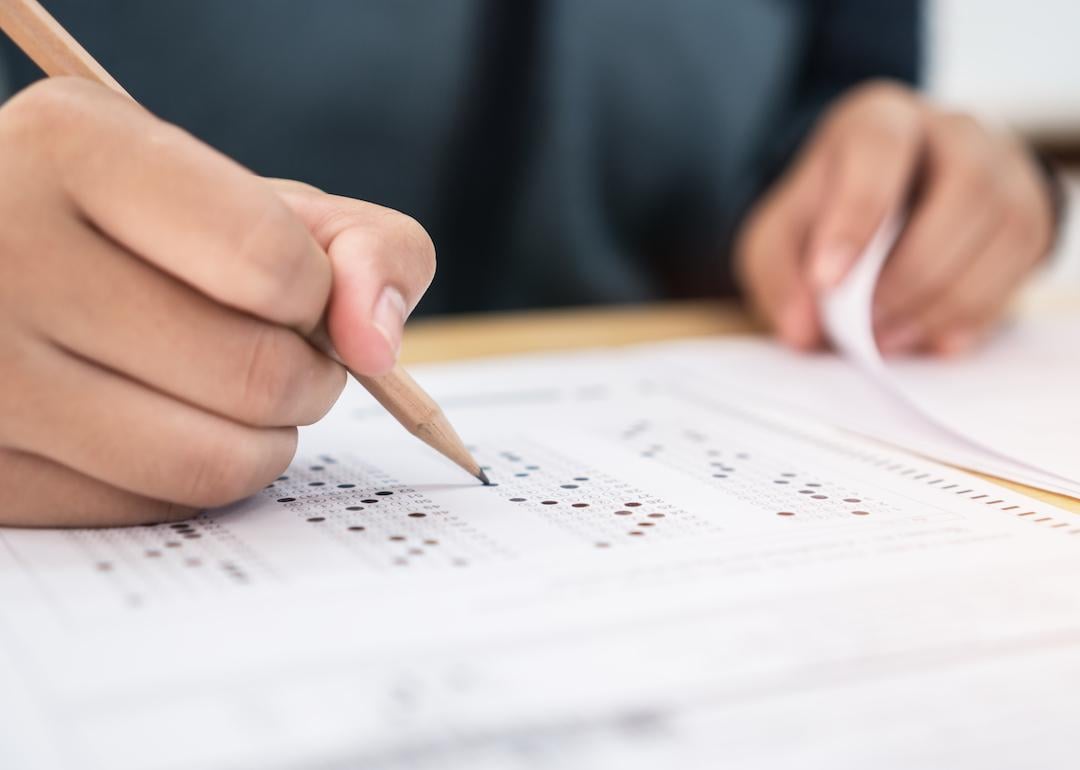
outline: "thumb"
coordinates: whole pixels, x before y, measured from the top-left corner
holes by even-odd
[[[279,194],[308,227],[316,241],[327,253],[332,264],[333,282],[326,318],[331,344],[343,363],[358,374],[373,376],[384,374],[394,367],[400,349],[405,322],[431,282],[435,267],[435,249],[425,230],[412,218],[392,210],[354,199],[326,194],[300,183],[274,182]]]
[[[809,269],[811,280],[818,291],[831,289],[841,282],[887,216],[904,204],[916,174],[921,133],[913,119],[905,122],[882,125],[866,122],[847,127],[846,131],[835,137],[829,164],[828,180],[810,240]]]

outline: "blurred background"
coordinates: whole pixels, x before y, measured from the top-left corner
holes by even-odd
[[[928,9],[927,73],[929,90],[941,100],[1015,127],[1049,147],[1056,147],[1066,155],[1080,152],[1080,4],[1074,0],[1029,0],[1020,4],[1014,0],[931,0]]]
[[[986,122],[1017,131],[1059,162],[1066,172],[1073,198],[1080,201],[1080,0],[925,0],[925,89],[941,103],[971,112]],[[1049,277],[1080,284],[1080,210],[1068,217]],[[6,93],[4,72],[0,66],[0,98]]]

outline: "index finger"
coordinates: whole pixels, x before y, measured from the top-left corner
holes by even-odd
[[[61,123],[78,122],[79,131],[58,132],[53,143],[57,177],[79,211],[101,231],[139,257],[217,301],[260,318],[308,332],[319,322],[329,296],[332,275],[329,260],[302,224],[264,180],[172,125],[160,120],[136,104],[100,86],[74,79],[59,87],[54,78],[43,102]]]

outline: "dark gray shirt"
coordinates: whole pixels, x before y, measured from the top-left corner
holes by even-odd
[[[263,175],[301,179],[327,190],[402,209],[429,227],[440,253],[439,276],[420,310],[439,312],[592,302],[623,302],[668,296],[732,291],[726,255],[732,231],[749,203],[778,172],[827,102],[849,86],[871,76],[915,80],[919,21],[917,0],[456,0],[54,0],[44,3],[141,103]],[[16,89],[41,75],[9,44],[3,50],[10,80]]]

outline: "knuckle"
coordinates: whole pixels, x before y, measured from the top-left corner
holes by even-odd
[[[312,230],[319,242],[333,240],[336,235],[355,226],[363,227],[365,221],[362,215],[345,208],[335,208],[320,215]]]
[[[404,253],[411,255],[416,267],[429,281],[434,275],[436,267],[436,252],[434,243],[427,231],[415,218],[400,212],[394,212],[391,218],[391,228],[394,234],[394,241],[400,243],[404,249]]]
[[[310,425],[323,418],[335,404],[343,391],[347,383],[347,372],[344,366],[329,362],[325,368],[326,374],[321,378],[318,386],[310,389],[316,396],[298,419],[299,425]]]
[[[244,455],[221,438],[205,438],[200,442],[193,442],[181,448],[176,471],[185,481],[181,490],[179,503],[203,508],[220,506],[241,498],[246,491],[242,481],[247,475]]]
[[[947,127],[939,138],[944,151],[940,154],[942,159],[957,177],[967,184],[982,192],[996,190],[1000,167],[1000,155],[996,146],[972,118],[962,116],[955,119],[964,123],[958,129],[955,123]]]
[[[942,112],[933,112],[927,122],[927,136],[932,149],[938,150],[938,154],[944,159],[949,160],[968,155],[971,150],[972,128],[969,117],[960,113]]]
[[[970,149],[956,155],[956,170],[963,195],[966,199],[987,200],[997,197],[1001,190],[993,161],[987,154],[973,149]]]
[[[293,192],[311,196],[322,196],[326,194],[324,191],[312,184],[299,180],[283,178],[268,178],[267,180],[275,189],[285,192]]]
[[[287,331],[259,323],[247,346],[243,364],[243,376],[237,380],[243,384],[238,394],[239,402],[236,406],[236,413],[243,415],[252,423],[258,425],[271,425],[293,412],[303,390],[300,373],[303,368],[292,363],[295,357],[290,349],[295,345]]]
[[[26,132],[38,137],[44,132],[50,135],[55,129],[86,117],[90,95],[97,87],[80,78],[47,78],[30,85],[8,100],[0,110],[1,124],[7,131]]]
[[[434,243],[427,232],[415,218],[392,209],[383,208],[374,222],[362,222],[358,235],[369,258],[389,269],[397,276],[406,282],[406,287],[414,292],[423,292],[430,284],[436,270],[436,255]]]
[[[296,429],[280,429],[271,431],[259,431],[244,435],[231,431],[224,431],[185,449],[178,470],[187,480],[177,504],[205,508],[222,506],[239,500],[255,492],[275,477],[290,461],[296,442]],[[291,435],[291,443],[279,440],[282,435]],[[265,442],[276,442],[275,446],[267,446]]]
[[[246,294],[247,309],[262,317],[274,317],[276,312],[288,298],[292,289],[299,283],[303,283],[302,274],[308,267],[309,235],[283,203],[275,198],[268,198],[253,224],[240,235],[240,241],[235,250],[239,264],[244,272],[243,281],[238,284]],[[327,291],[329,280],[329,265],[327,265]]]
[[[874,112],[871,118],[867,120],[861,138],[869,147],[887,157],[886,153],[891,153],[901,149],[905,149],[913,145],[915,138],[923,134],[917,119],[918,113],[904,105],[889,103]]]

